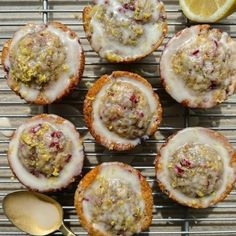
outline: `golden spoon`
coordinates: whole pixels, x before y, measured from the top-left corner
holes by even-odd
[[[21,230],[29,234],[34,235],[47,235],[57,230],[62,231],[63,235],[70,236],[76,236],[63,224],[63,211],[61,206],[58,202],[51,198],[43,194],[33,192],[25,191],[18,191],[7,195],[3,201],[3,209],[5,214],[12,223]]]

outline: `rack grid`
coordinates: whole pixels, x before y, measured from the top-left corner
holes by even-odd
[[[27,119],[37,114],[43,113],[55,113],[68,119],[76,125],[78,131],[83,135],[86,157],[83,175],[99,163],[106,161],[123,161],[140,170],[152,187],[154,200],[153,215],[153,221],[149,231],[143,232],[139,235],[179,235],[183,236],[196,235],[236,235],[236,193],[235,189],[223,202],[207,209],[192,209],[181,206],[171,201],[164,195],[159,190],[155,180],[153,163],[158,149],[169,135],[185,127],[192,126],[201,126],[211,128],[224,134],[236,146],[236,96],[232,96],[229,100],[213,109],[188,109],[184,108],[171,99],[165,92],[160,83],[158,69],[160,56],[163,46],[145,59],[130,65],[117,65],[101,60],[91,48],[88,43],[83,30],[82,15],[82,8],[92,2],[88,0],[71,0],[67,1],[59,0],[35,0],[17,1],[12,0],[6,1],[0,0],[0,52],[5,41],[10,38],[17,29],[29,22],[44,23],[51,21],[59,21],[67,25],[78,33],[85,52],[86,60],[84,76],[81,83],[70,95],[60,102],[49,106],[44,106],[29,105],[15,95],[8,87],[5,80],[1,64],[0,67],[0,125],[3,117],[9,118],[13,128],[0,128],[0,131],[14,130]],[[159,130],[152,138],[136,148],[132,151],[120,153],[109,151],[98,145],[90,135],[83,121],[82,108],[84,97],[91,84],[103,74],[110,73],[115,70],[127,70],[135,72],[144,77],[152,83],[155,92],[159,93],[164,110],[163,122]],[[7,162],[6,154],[9,140],[0,134],[0,235],[27,235],[13,226],[4,216],[1,203],[6,194],[24,188],[13,176]],[[73,205],[73,195],[79,180],[64,191],[49,195],[54,197],[63,205],[65,222],[77,235],[87,235],[87,233],[82,229]],[[182,14],[177,0],[164,0],[168,17],[169,32],[163,44],[172,37],[174,33],[192,24]],[[236,39],[236,14],[233,15],[213,26],[230,33],[232,37]],[[61,235],[57,231],[54,235]]]

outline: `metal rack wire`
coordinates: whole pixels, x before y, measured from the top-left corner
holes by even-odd
[[[236,191],[232,192],[225,201],[207,209],[189,209],[172,202],[160,192],[155,182],[153,162],[158,148],[170,134],[185,127],[192,126],[201,126],[208,127],[223,133],[235,146],[236,142],[236,97],[234,96],[220,106],[210,110],[185,109],[173,101],[164,91],[160,84],[158,71],[159,57],[163,46],[143,61],[135,63],[131,66],[123,65],[114,65],[108,62],[100,60],[90,47],[83,32],[81,17],[82,10],[85,5],[89,4],[90,0],[74,0],[68,1],[58,0],[6,1],[0,0],[0,51],[4,42],[20,27],[29,22],[45,22],[55,20],[66,24],[78,33],[84,48],[86,59],[86,64],[83,79],[77,89],[69,96],[59,103],[44,107],[31,105],[27,105],[24,101],[20,99],[7,87],[1,65],[0,69],[0,118],[5,117],[9,118],[14,128],[0,128],[0,131],[7,130],[14,130],[27,119],[42,112],[58,114],[72,121],[84,138],[86,157],[84,173],[103,161],[122,161],[130,164],[141,171],[146,177],[153,189],[154,204],[153,213],[153,222],[149,230],[140,235],[180,235],[184,236],[195,235],[236,235]],[[164,119],[161,127],[154,137],[141,145],[131,152],[117,153],[106,150],[95,142],[88,132],[83,121],[82,110],[82,103],[89,86],[101,75],[118,69],[130,70],[138,73],[150,81],[153,85],[155,91],[160,95],[164,110]],[[0,202],[9,193],[24,187],[13,177],[7,162],[6,153],[9,140],[0,135]],[[79,180],[68,189],[51,195],[63,205],[65,216],[65,221],[77,235],[88,235],[81,227],[73,205],[73,193]],[[190,25],[179,9],[177,0],[164,0],[168,14],[169,34],[165,42],[178,30]],[[0,203],[0,235],[26,235],[13,226],[5,217]],[[236,38],[236,13],[227,19],[214,25],[230,33],[232,37]]]

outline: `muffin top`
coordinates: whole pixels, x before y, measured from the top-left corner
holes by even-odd
[[[160,45],[167,31],[166,16],[163,3],[155,0],[108,0],[98,0],[90,10],[87,18],[86,7],[84,12],[85,30],[89,35],[90,41],[93,48],[98,52],[100,56],[110,61],[120,62],[123,61],[135,60],[139,57],[143,57],[150,53]]]
[[[152,114],[150,106],[146,97],[141,90],[137,87],[129,83],[120,81],[114,81],[101,99],[101,103],[99,109],[100,118],[105,126],[111,131],[122,137],[129,139],[135,139],[144,136],[150,123]]]
[[[236,154],[233,147],[226,138],[218,133],[206,128],[198,127],[193,127],[184,129],[171,136],[161,148],[157,156],[155,165],[156,169],[156,176],[160,187],[163,192],[169,195],[169,197],[181,204],[196,208],[205,208],[214,204],[220,201],[226,197],[233,187],[236,180]]]
[[[110,162],[108,163],[104,163],[96,167],[87,174],[84,177],[79,184],[75,194],[75,206],[82,225],[91,235],[102,235],[106,236],[111,235],[120,235],[129,236],[148,228],[152,220],[152,211],[153,201],[151,189],[145,179],[140,173],[140,172],[128,165],[120,162]]]
[[[76,130],[75,126],[70,122],[58,116],[49,114],[41,114],[30,119],[20,126],[15,132],[9,144],[8,159],[9,164],[13,172],[22,184],[32,190],[43,192],[56,191],[66,187],[81,173],[84,158],[83,147],[80,135]]]
[[[223,180],[224,164],[222,158],[218,152],[212,147],[206,144],[188,143],[178,148],[171,156],[168,163],[169,177],[173,188],[177,189],[188,197],[197,198],[208,196],[216,192],[220,189]]]
[[[72,155],[72,141],[57,127],[53,127],[50,123],[44,122],[33,126],[28,128],[23,131],[20,137],[19,145],[18,156],[20,160],[23,165],[29,172],[38,177],[42,175],[48,178],[55,176],[59,176],[65,165],[70,162]]]
[[[218,29],[210,29],[210,25],[197,25],[183,30],[178,33],[168,42],[161,58],[160,67],[162,81],[168,93],[176,100],[184,105],[191,107],[197,107],[206,108],[211,107],[226,100],[230,95],[234,93],[236,85],[236,68],[235,64],[236,58],[236,42],[233,41],[227,33],[219,31]]]
[[[78,38],[77,35],[64,25],[58,22],[51,22],[46,24],[27,24],[16,32],[11,40],[7,41],[4,45],[2,56],[2,62],[7,73],[7,82],[10,88],[23,98],[28,102],[42,105],[49,104],[61,98],[69,93],[79,82],[83,73],[84,61],[83,51]]]
[[[132,148],[139,144],[141,140],[144,140],[148,138],[157,130],[162,118],[162,108],[157,94],[153,92],[152,86],[143,78],[133,73],[122,71],[115,71],[110,76],[106,75],[102,76],[89,90],[84,101],[84,114],[86,123],[92,135],[95,137],[96,141],[110,149],[119,150],[127,150]]]
[[[13,47],[11,51],[10,58],[11,67],[9,76],[13,79],[30,87],[41,89],[45,86],[51,81],[59,79],[60,74],[68,70],[68,66],[66,63],[66,51],[65,47],[58,36],[55,33],[51,32],[46,28],[45,28],[40,31],[28,34],[24,37],[20,39],[18,43]]]
[[[112,235],[132,235],[132,234],[140,231],[142,217],[144,213],[145,204],[141,192],[141,188],[138,177],[136,174],[117,165],[102,165],[99,173],[96,178],[87,190],[85,191],[83,204],[84,214],[93,225],[97,228],[108,232]]]

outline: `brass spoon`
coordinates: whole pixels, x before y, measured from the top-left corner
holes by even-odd
[[[3,209],[5,214],[12,223],[21,230],[29,234],[34,235],[47,235],[57,230],[62,231],[63,235],[70,236],[76,236],[63,224],[63,211],[61,206],[58,202],[51,198],[43,194],[33,192],[25,191],[18,191],[7,195],[3,201]]]

